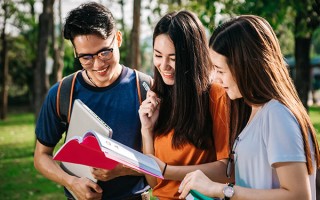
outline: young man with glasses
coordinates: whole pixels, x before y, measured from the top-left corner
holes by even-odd
[[[136,81],[136,75],[133,70],[120,64],[119,61],[120,57],[119,48],[122,42],[122,33],[116,29],[115,21],[110,11],[102,5],[95,3],[87,3],[81,5],[70,12],[66,19],[64,27],[64,37],[72,42],[74,49],[75,56],[80,62],[83,68],[82,72],[77,74],[73,95],[74,99],[80,99],[113,129],[113,139],[141,152],[140,120],[138,114],[139,104]],[[52,158],[53,152],[56,145],[62,137],[63,133],[67,130],[67,126],[61,123],[56,111],[56,103],[58,84],[57,82],[50,90],[42,107],[36,127],[36,131],[37,141],[35,150],[34,161],[36,169],[49,179],[58,183],[64,186],[74,194],[77,199],[142,199],[141,195],[148,187],[145,180],[144,175],[123,166],[119,164],[114,170],[105,170],[92,168],[92,174],[99,182],[95,183],[84,177],[80,178],[70,175],[63,170]],[[72,195],[66,190],[67,199],[73,199]]]

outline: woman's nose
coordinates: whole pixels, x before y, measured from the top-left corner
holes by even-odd
[[[161,69],[164,70],[171,68],[170,67],[169,63],[169,59],[168,58],[164,58],[161,63],[160,66]]]

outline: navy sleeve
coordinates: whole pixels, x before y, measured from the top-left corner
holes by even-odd
[[[50,147],[54,147],[59,141],[62,137],[63,133],[66,131],[66,127],[67,126],[62,123],[61,123],[60,119],[57,115],[56,108],[56,99],[58,86],[58,83],[51,87],[47,95],[40,111],[36,125],[36,129],[35,130],[36,136],[40,143],[41,143],[46,146]]]

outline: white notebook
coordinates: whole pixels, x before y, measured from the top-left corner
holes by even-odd
[[[66,141],[75,136],[81,136],[89,130],[93,130],[107,137],[112,138],[112,129],[101,119],[88,107],[80,100],[76,99],[74,102],[73,106],[69,125],[66,138]],[[92,177],[92,173],[91,175],[90,167],[84,165],[65,162],[61,162],[61,167],[68,173],[80,177],[86,177],[95,182],[98,181]]]

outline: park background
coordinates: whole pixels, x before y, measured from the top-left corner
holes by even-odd
[[[50,86],[63,77],[79,69],[79,64],[73,59],[73,50],[69,41],[65,41],[61,35],[64,18],[69,10],[87,1],[78,0],[0,0],[0,116],[0,199],[6,200],[17,199],[64,199],[61,186],[50,181],[37,173],[33,166],[33,150],[35,141],[34,128],[38,113],[44,98]],[[206,28],[209,37],[216,26],[233,16],[241,14],[254,14],[259,15],[267,19],[274,29],[279,39],[282,51],[302,102],[308,111],[320,139],[320,93],[317,87],[320,70],[320,0],[307,0],[303,1],[287,0],[268,1],[260,0],[101,0],[96,2],[102,3],[112,11],[117,21],[117,27],[123,34],[124,42],[120,50],[121,54],[121,63],[145,72],[151,75],[154,69],[152,63],[152,31],[159,18],[169,11],[187,9],[196,13]]]

